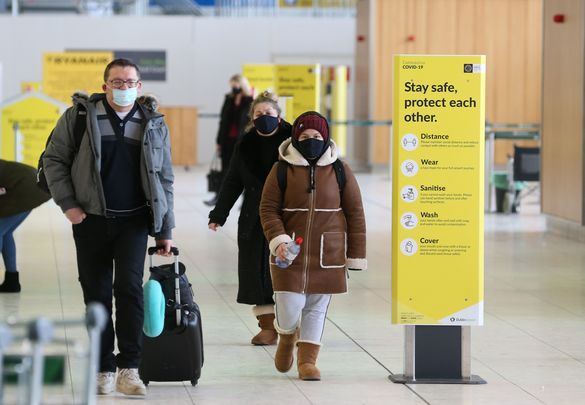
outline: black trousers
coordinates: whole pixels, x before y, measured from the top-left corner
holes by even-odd
[[[73,225],[73,233],[76,246],[79,278],[83,292],[85,305],[91,302],[99,302],[104,305],[109,315],[109,320],[101,336],[99,372],[114,371],[118,368],[135,368],[139,366],[142,343],[143,311],[143,293],[142,284],[148,235],[148,218],[145,214],[130,217],[108,218],[89,214],[81,224]],[[117,338],[119,354],[114,357],[114,325],[112,319],[112,300],[114,296],[116,311],[115,333]]]

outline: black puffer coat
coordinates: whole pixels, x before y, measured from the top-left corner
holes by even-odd
[[[222,185],[215,208],[209,213],[210,223],[224,224],[232,208],[240,195],[244,192],[244,198],[238,222],[238,267],[239,285],[237,302],[254,305],[273,304],[272,282],[270,277],[268,244],[264,236],[260,221],[259,210],[263,187],[268,173],[263,174],[263,170],[259,167],[259,163],[262,159],[259,155],[259,136],[254,128],[245,134],[235,148],[228,171]],[[285,121],[281,121],[279,129],[274,135],[274,149],[272,159],[273,163],[278,160],[278,145],[291,136],[291,125]]]

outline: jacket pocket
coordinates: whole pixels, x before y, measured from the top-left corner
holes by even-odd
[[[151,147],[152,159],[153,169],[156,171],[160,171],[162,167],[163,162],[164,146],[163,141],[160,135],[156,134],[156,135],[152,136],[151,143]]]
[[[341,268],[345,267],[346,259],[346,246],[347,238],[345,232],[326,232],[321,235],[320,254],[320,266],[323,268]]]

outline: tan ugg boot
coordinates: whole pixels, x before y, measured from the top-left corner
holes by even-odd
[[[311,381],[319,381],[321,378],[319,369],[315,366],[320,348],[320,346],[315,344],[304,342],[298,342],[297,365],[300,380]]]
[[[270,314],[265,314],[257,316],[258,322],[259,320],[258,326],[262,329],[257,335],[252,338],[251,343],[254,345],[274,345],[277,343],[278,335],[275,329],[274,324],[275,317],[274,312]]]
[[[298,329],[292,334],[279,334],[279,338],[277,350],[275,356],[275,366],[278,371],[284,373],[290,370],[293,364],[294,359],[293,356],[295,344],[298,339]]]

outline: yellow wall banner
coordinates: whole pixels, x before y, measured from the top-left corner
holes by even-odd
[[[440,325],[483,325],[483,263],[484,257],[483,224],[485,88],[485,56],[434,56],[396,55],[394,59],[393,169],[392,184],[393,207],[392,232],[392,323],[399,324]]]
[[[83,91],[90,94],[102,91],[101,87],[103,83],[103,73],[106,66],[113,58],[113,52],[61,52],[57,53],[45,53],[43,56],[43,73],[42,88],[44,93],[71,106],[71,97],[74,92],[79,91]]]
[[[299,115],[307,111],[320,111],[320,92],[321,70],[319,63],[312,65],[276,65],[276,92],[278,96],[293,97],[293,120]]]
[[[335,66],[330,69],[334,69],[334,81],[332,82],[331,107],[331,120],[343,122],[347,120],[348,91],[347,70],[348,70],[347,66]],[[347,125],[332,125],[332,137],[336,144],[341,157],[345,157],[347,153]]]
[[[275,75],[275,65],[271,64],[244,64],[242,67],[242,75],[246,77],[253,88],[254,88],[255,96],[267,90],[271,92],[275,92],[275,84],[276,80]]]
[[[66,105],[41,93],[27,93],[7,101],[0,106],[1,121],[0,134],[0,158],[13,161],[18,161],[36,167],[38,163],[38,158],[44,149],[48,136],[62,113],[65,109]]]

